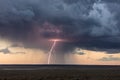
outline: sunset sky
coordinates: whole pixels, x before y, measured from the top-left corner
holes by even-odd
[[[44,51],[40,49],[24,48],[25,47],[20,44],[22,43],[12,42],[6,40],[2,40],[1,38],[0,45],[0,50],[5,50],[0,52],[0,64],[47,64],[48,56],[48,51]],[[115,53],[109,54],[104,51],[96,51],[86,50],[78,48],[76,48],[73,52],[65,54],[62,54],[61,58],[60,56],[55,56],[56,53],[53,53],[51,61],[51,64],[61,64],[61,63],[57,62],[59,61],[55,59],[58,58],[56,59],[61,59],[60,62],[64,62],[62,64],[77,64],[94,65],[120,65],[120,53]],[[7,54],[6,50],[10,51]],[[16,44],[19,46],[14,46]],[[64,61],[61,60],[64,59]]]
[[[120,65],[120,14],[120,10],[119,12],[120,6],[120,1],[116,0],[0,0],[0,64],[50,64],[64,64],[75,64],[98,65]]]

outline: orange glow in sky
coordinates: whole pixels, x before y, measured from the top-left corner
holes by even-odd
[[[10,52],[6,54],[4,52],[0,52],[0,64],[47,64],[48,56],[48,51],[44,51],[40,49],[27,48],[21,47],[17,46],[19,47],[9,47],[12,44],[14,44],[14,42],[9,42],[11,41],[1,39],[0,42],[0,50],[3,49],[5,49],[7,47]],[[120,55],[119,53],[113,54],[107,54],[106,52],[94,51],[86,50],[82,49],[83,54],[81,55],[79,52],[81,51],[75,51],[70,53],[64,54],[63,53],[64,60],[65,60],[63,64],[85,64],[92,65],[90,64],[99,65],[120,65]],[[51,40],[53,41],[55,40],[56,41],[62,41],[58,39],[54,39],[54,40]],[[55,58],[58,59],[57,57],[60,57],[58,56]],[[111,60],[111,58],[113,59],[115,60]],[[56,63],[54,64],[58,64],[60,63]],[[23,51],[24,53],[24,54],[22,53]],[[78,48],[77,50],[79,50]],[[103,62],[102,60],[103,58]]]

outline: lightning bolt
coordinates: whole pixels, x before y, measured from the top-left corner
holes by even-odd
[[[58,40],[54,40],[49,52],[48,59],[48,64],[50,64],[52,53],[56,45],[57,41]]]

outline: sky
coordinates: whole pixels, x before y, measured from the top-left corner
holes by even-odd
[[[116,0],[61,0],[0,0],[0,64],[48,64],[48,61],[50,61],[49,65],[50,64],[77,64],[98,65],[120,65],[120,30],[120,14],[119,16],[120,1]]]

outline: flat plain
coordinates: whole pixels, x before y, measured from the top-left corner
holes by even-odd
[[[107,66],[103,65],[105,66],[89,65],[1,65],[0,68],[0,80],[120,80],[120,66]]]

